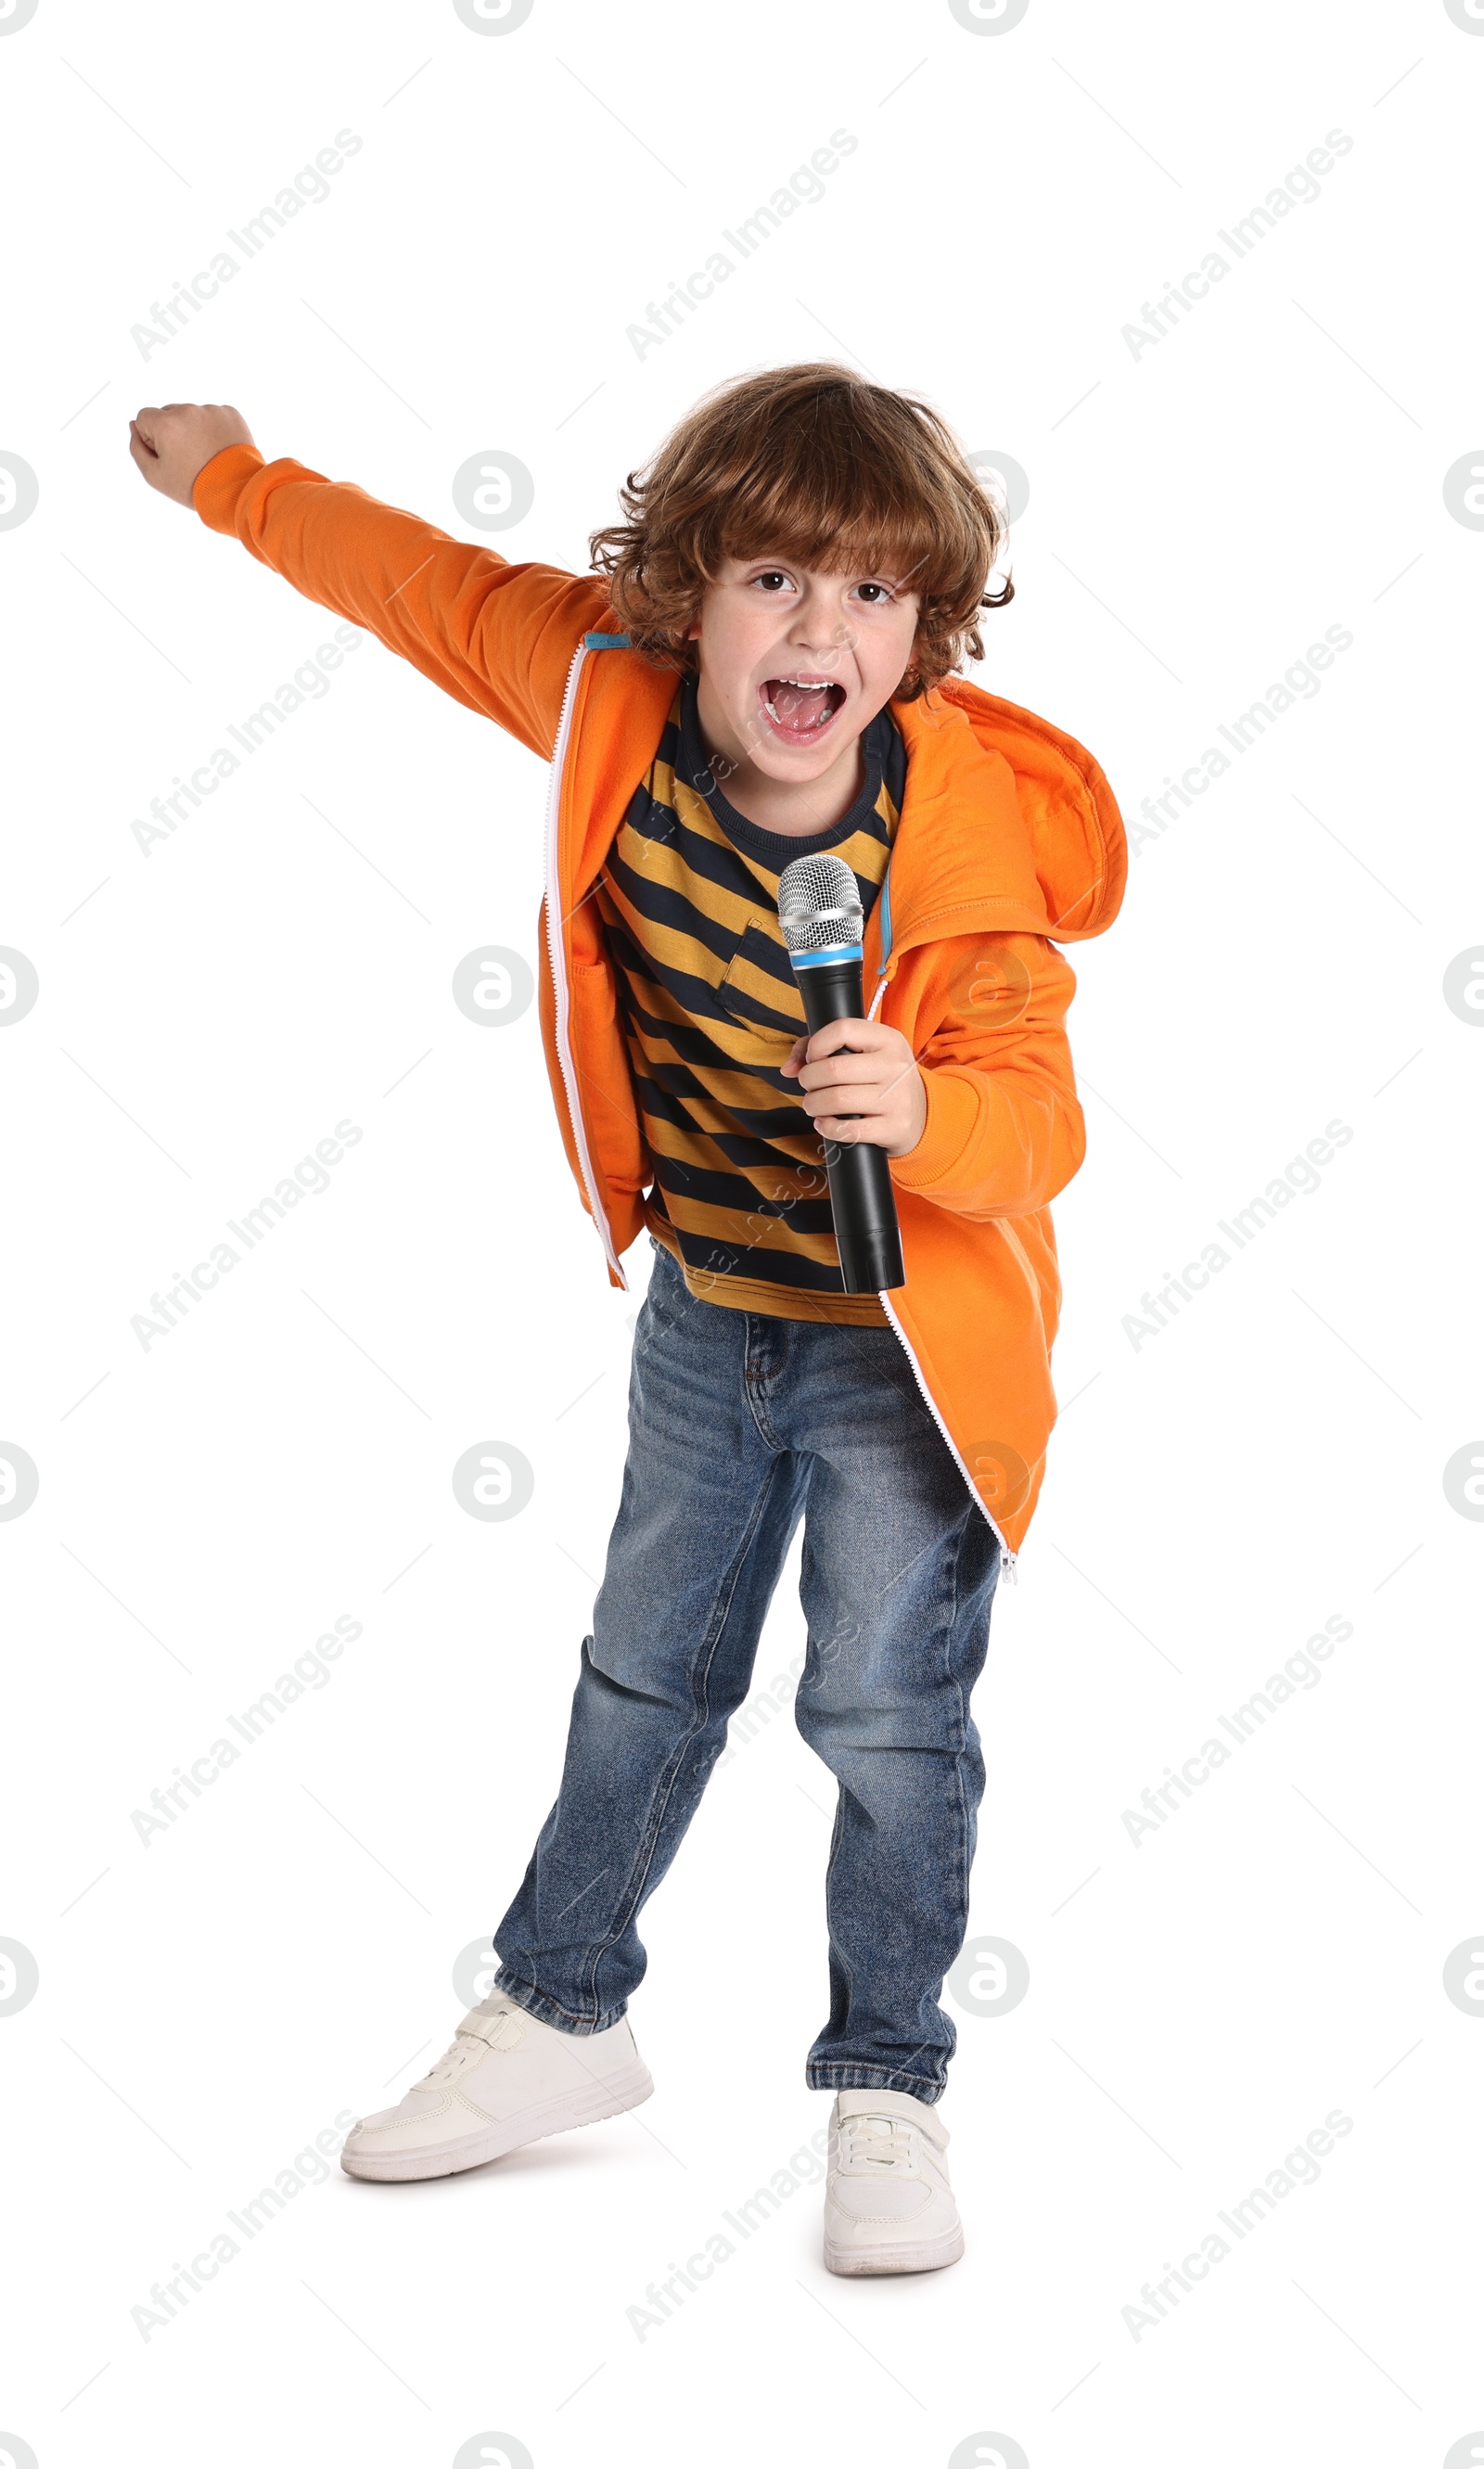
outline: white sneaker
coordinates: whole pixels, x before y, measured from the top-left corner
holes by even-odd
[[[840,2275],[931,2271],[956,2262],[963,2252],[963,2234],[949,2183],[943,2153],[949,2138],[936,2108],[911,2095],[891,2090],[843,2089],[837,2093],[830,2124],[823,2257],[826,2269]]]
[[[479,2166],[535,2139],[634,2109],[653,2093],[652,2078],[640,2058],[626,2017],[601,2033],[581,2036],[555,2030],[497,1991],[465,2016],[449,2051],[396,2107],[363,2118],[352,2129],[341,2151],[341,2168],[356,2178],[382,2181],[422,2180]]]

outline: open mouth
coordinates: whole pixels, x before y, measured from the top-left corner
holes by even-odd
[[[772,731],[780,739],[796,745],[815,740],[825,732],[847,697],[839,681],[802,673],[766,679],[758,689],[759,698]]]

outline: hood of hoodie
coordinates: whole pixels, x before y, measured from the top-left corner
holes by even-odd
[[[1126,842],[1119,809],[1099,763],[1079,743],[1038,716],[955,677],[915,703],[893,703],[892,713],[908,746],[908,786],[891,868],[891,940],[893,953],[939,935],[990,931],[1032,933],[1065,943],[1103,933],[1119,912],[1126,882]]]

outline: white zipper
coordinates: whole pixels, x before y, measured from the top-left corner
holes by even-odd
[[[977,1506],[995,1534],[1001,1549],[1001,1574],[1011,1582],[1017,1582],[1016,1555],[1010,1551],[1003,1532],[985,1505],[938,1407],[887,1291],[881,1291],[878,1298],[906,1353],[919,1391]]]
[[[578,676],[588,649],[586,641],[578,641],[565,688],[553,751],[546,820],[546,935],[554,996],[554,1037],[573,1137],[591,1214],[601,1236],[608,1261],[621,1287],[627,1290],[627,1281],[615,1253],[608,1219],[599,1202],[584,1121],[576,1093],[576,1077],[569,1038],[569,1005],[562,935],[562,890],[559,868],[559,814],[561,788]]]

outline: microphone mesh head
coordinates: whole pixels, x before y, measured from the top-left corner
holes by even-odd
[[[828,854],[802,856],[784,866],[778,882],[778,912],[783,940],[790,955],[813,953],[838,945],[858,944],[862,940],[864,918],[858,887],[851,869],[839,858]]]

